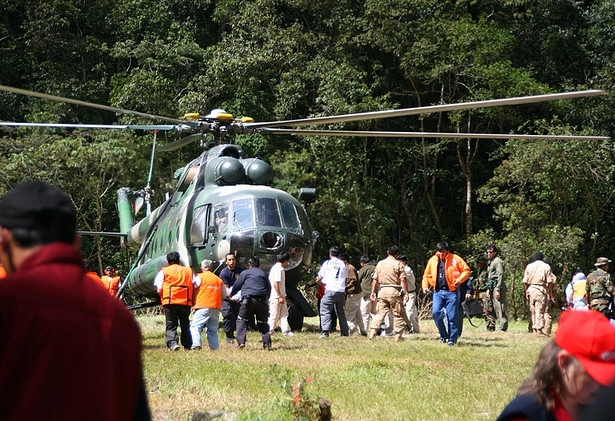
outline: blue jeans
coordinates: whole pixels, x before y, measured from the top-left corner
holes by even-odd
[[[219,347],[218,335],[217,331],[219,326],[219,310],[208,308],[202,308],[195,311],[190,327],[192,339],[192,347],[201,346],[201,333],[204,327],[206,328],[206,335],[210,350],[217,350]]]
[[[444,290],[439,290],[434,293],[433,299],[432,314],[442,340],[446,340],[450,343],[456,343],[458,338],[459,331],[458,324],[458,301],[457,292],[452,292]],[[444,321],[445,311],[448,327],[448,331]]]

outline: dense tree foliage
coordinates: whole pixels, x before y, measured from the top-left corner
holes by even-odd
[[[615,1],[531,0],[480,1],[390,0],[333,1],[281,0],[173,0],[102,0],[93,3],[82,0],[4,0],[0,22],[0,83],[160,115],[178,117],[185,113],[221,107],[237,115],[247,115],[263,121],[469,101],[592,88],[611,90],[615,77],[614,56]],[[389,244],[399,244],[419,274],[436,242],[446,238],[463,256],[475,256],[488,243],[497,242],[507,263],[510,284],[519,294],[519,278],[530,254],[542,249],[564,283],[574,269],[588,269],[598,255],[612,256],[615,243],[613,142],[490,140],[335,138],[250,135],[237,139],[245,149],[272,163],[276,173],[275,185],[294,194],[303,186],[317,187],[320,199],[310,208],[313,224],[321,233],[318,256],[333,242],[345,246],[355,260],[363,253],[378,258]],[[80,211],[80,227],[89,230],[116,230],[115,190],[121,186],[145,186],[149,164],[151,133],[98,132],[4,129],[0,134],[0,164],[3,169],[0,191],[26,179],[46,179],[68,190]],[[615,123],[612,111],[615,99],[607,97],[426,115],[334,125],[348,129],[559,134],[565,133],[614,135]],[[0,119],[16,121],[106,123],[136,119],[91,109],[2,93],[0,97]],[[173,186],[173,172],[200,151],[191,144],[175,153],[157,155],[153,182],[158,203]],[[119,259],[115,242],[86,239],[85,252],[102,262]],[[173,141],[177,134],[163,134],[160,142]]]

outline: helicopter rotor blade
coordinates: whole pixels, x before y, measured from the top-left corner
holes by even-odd
[[[269,134],[284,134],[304,136],[322,136],[345,137],[386,137],[409,138],[456,138],[463,139],[467,138],[486,139],[522,139],[545,140],[565,139],[576,140],[609,140],[609,137],[603,136],[559,135],[506,134],[466,133],[412,132],[363,131],[323,130],[262,128],[260,131]]]
[[[177,119],[129,110],[109,106],[58,96],[12,87],[4,85],[0,85],[0,91],[4,91],[12,93],[45,99],[61,102],[69,103],[82,106],[109,111],[122,114],[132,115],[150,120],[158,120],[181,125],[193,126],[198,127],[197,123],[186,120]]]
[[[4,122],[0,121],[0,126],[21,127],[30,127],[53,128],[63,128],[86,129],[97,129],[124,130],[128,129],[137,130],[155,130],[164,131],[177,130],[177,125],[124,125],[102,124],[81,124],[59,123],[40,123],[18,122]]]
[[[205,139],[207,135],[202,133],[196,133],[177,140],[162,146],[156,148],[156,150],[160,152],[168,152],[176,150],[191,143],[196,141]]]
[[[576,91],[559,93],[489,100],[427,106],[393,110],[387,110],[322,117],[268,122],[245,123],[243,127],[255,129],[265,127],[272,127],[291,126],[296,127],[368,120],[414,115],[470,109],[495,107],[507,105],[514,105],[527,104],[583,97],[607,95],[607,92],[600,90],[585,90],[583,91]]]

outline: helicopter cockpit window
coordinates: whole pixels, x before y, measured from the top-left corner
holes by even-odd
[[[296,204],[295,208],[301,225],[301,233],[303,234],[310,233],[312,230],[308,217],[304,208]]]
[[[279,201],[280,207],[283,218],[285,228],[293,232],[301,234],[302,233],[302,229],[294,204],[284,201]]]
[[[281,227],[280,215],[278,209],[276,200],[271,198],[258,198],[256,202],[257,204],[257,222],[259,226],[264,226]]]
[[[228,221],[228,214],[229,208],[228,204],[223,204],[221,205],[217,205],[214,209],[214,228],[215,236],[227,229]]]
[[[234,231],[239,231],[256,227],[255,226],[254,211],[254,202],[250,199],[241,199],[233,201],[233,209],[232,210],[233,214],[233,219],[231,229]]]
[[[207,217],[209,213],[210,205],[207,205],[196,208],[194,211],[192,223],[190,231],[190,240],[191,244],[202,244],[206,242],[207,238]]]

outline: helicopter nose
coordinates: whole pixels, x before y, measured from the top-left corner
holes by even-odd
[[[261,247],[270,250],[276,250],[283,246],[284,242],[283,236],[279,233],[271,232],[266,232],[261,236],[260,243]]]

